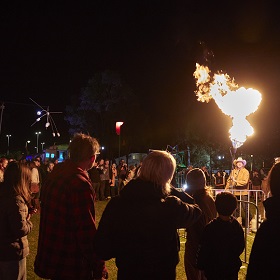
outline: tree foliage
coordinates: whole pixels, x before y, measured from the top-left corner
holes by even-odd
[[[67,105],[65,120],[69,123],[70,127],[69,133],[72,135],[77,132],[81,132],[89,134],[99,139],[100,143],[110,149],[110,157],[115,156],[119,145],[119,141],[121,141],[122,154],[131,152],[132,143],[135,149],[141,146],[140,139],[145,142],[142,132],[145,126],[146,121],[143,114],[139,100],[128,85],[122,81],[119,74],[109,71],[95,74],[88,82],[87,86],[81,90],[80,94],[72,101],[72,105]],[[124,124],[121,128],[121,139],[118,138],[115,131],[115,123],[122,120]]]

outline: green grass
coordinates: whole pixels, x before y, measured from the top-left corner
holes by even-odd
[[[32,218],[33,226],[33,230],[28,236],[29,243],[30,247],[30,253],[27,259],[27,280],[37,280],[44,279],[37,276],[34,272],[34,260],[36,255],[37,247],[38,236],[39,226],[39,215],[35,214]],[[181,236],[181,245],[180,258],[180,262],[177,267],[177,280],[186,280],[184,268],[184,246],[185,240],[182,230],[180,234]],[[109,278],[113,280],[117,279],[117,270],[115,264],[115,260],[113,259],[106,262],[106,266],[108,270],[109,274]],[[106,201],[96,202],[96,219],[98,224],[103,211],[107,203]],[[254,238],[254,234],[249,234],[247,240],[248,238],[247,247],[247,263],[248,261],[250,252],[252,244]],[[245,262],[239,272],[239,280],[245,280],[247,265]],[[240,257],[244,260],[244,254]]]

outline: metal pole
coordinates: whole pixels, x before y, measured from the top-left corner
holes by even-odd
[[[28,154],[28,145],[30,142],[30,140],[27,140],[26,143],[26,147],[25,145],[26,149],[26,153]]]
[[[120,160],[120,133],[119,135],[119,162]]]
[[[6,135],[7,139],[7,146],[8,144],[7,149],[7,155],[9,155],[9,145],[10,141],[9,140],[11,136],[12,135]]]
[[[39,142],[38,143],[39,138],[39,134],[41,134],[41,132],[35,132],[35,133],[37,137],[37,142],[36,151],[38,155],[38,150],[39,150],[38,146]]]
[[[189,167],[191,163],[190,158],[190,148],[188,145],[187,147],[188,161],[188,167]]]

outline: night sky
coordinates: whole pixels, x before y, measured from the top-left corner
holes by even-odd
[[[278,157],[280,152],[279,144],[280,136],[278,117],[280,99],[278,91],[280,81],[279,77],[280,54],[280,26],[276,7],[269,0],[261,4],[251,1],[208,1],[90,1],[86,4],[68,5],[49,4],[50,1],[27,1],[16,4],[5,1],[1,8],[1,49],[0,101],[4,102],[0,140],[0,151],[5,150],[7,143],[6,134],[11,134],[10,147],[21,147],[25,145],[26,140],[36,141],[35,131],[42,131],[40,141],[45,141],[48,145],[70,140],[62,113],[53,116],[62,138],[52,138],[50,129],[46,130],[42,121],[31,127],[36,118],[36,107],[29,98],[33,99],[42,106],[50,106],[50,111],[63,112],[70,101],[72,95],[77,95],[95,73],[108,69],[118,72],[140,98],[145,110],[154,113],[153,125],[162,126],[166,133],[166,145],[172,143],[172,133],[190,122],[197,122],[197,129],[212,134],[219,134],[219,139],[231,145],[228,135],[231,120],[221,112],[213,101],[209,103],[201,103],[196,100],[193,74],[196,62],[207,62],[213,72],[222,71],[229,74],[239,86],[251,87],[260,91],[263,99],[258,110],[248,118],[256,133],[246,141],[242,148],[247,153],[263,153],[268,151]]]

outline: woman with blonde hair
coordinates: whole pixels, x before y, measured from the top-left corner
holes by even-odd
[[[4,181],[0,185],[0,254],[0,279],[11,280],[15,279],[26,280],[26,257],[29,253],[29,246],[27,236],[30,232],[32,228],[32,224],[29,217],[35,212],[30,212],[29,207],[31,198],[30,194],[31,174],[31,170],[24,164],[20,164],[14,161],[8,165],[4,175]]]
[[[144,158],[139,174],[135,179],[130,180],[126,186],[121,190],[120,195],[111,199],[107,205],[101,219],[95,238],[95,244],[97,252],[102,259],[107,260],[115,257],[118,270],[118,280],[135,279],[133,280],[154,279],[176,280],[176,267],[179,261],[178,253],[180,244],[178,240],[177,229],[191,225],[199,219],[201,211],[197,205],[191,205],[183,202],[177,197],[170,195],[172,188],[170,184],[176,168],[176,162],[173,156],[169,153],[165,151],[158,151],[154,150]]]

